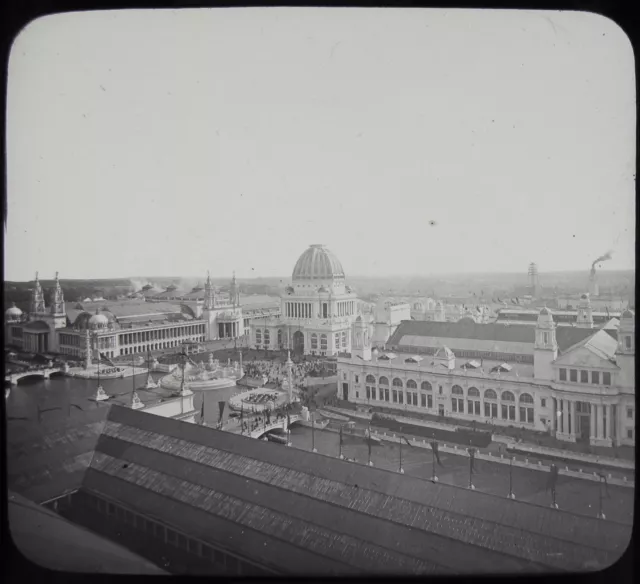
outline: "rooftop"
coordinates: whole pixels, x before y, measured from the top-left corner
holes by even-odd
[[[147,560],[114,543],[68,521],[57,514],[24,498],[15,493],[8,493],[8,515],[11,535],[18,549],[31,561],[50,570],[89,573],[147,574],[161,575],[166,573]]]
[[[83,488],[168,524],[195,537],[220,545],[253,561],[287,573],[342,574],[385,573],[427,574],[544,572],[550,569],[573,570],[610,565],[623,553],[630,540],[630,527],[459,488],[430,482],[313,453],[117,407],[111,407],[83,481]]]

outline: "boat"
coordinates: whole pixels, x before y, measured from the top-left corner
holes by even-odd
[[[273,442],[286,445],[288,443],[287,438],[286,436],[282,434],[270,433],[268,434],[267,435],[267,440]]]

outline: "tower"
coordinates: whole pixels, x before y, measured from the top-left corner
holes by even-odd
[[[445,322],[446,320],[446,316],[444,304],[443,304],[441,300],[436,303],[435,316],[434,320],[437,322]]]
[[[542,380],[554,380],[552,364],[557,357],[558,349],[556,338],[556,326],[551,313],[545,306],[540,312],[538,318],[535,331],[534,358],[534,378]]]
[[[215,305],[215,293],[211,279],[209,271],[207,273],[207,279],[205,283],[205,291],[204,310],[212,310]]]
[[[589,277],[588,286],[589,295],[595,297],[599,296],[599,286],[595,267],[595,263],[591,268]]]
[[[63,328],[66,326],[66,312],[63,291],[60,284],[58,272],[56,272],[55,281],[55,286],[51,294],[50,301],[50,313],[53,318],[54,329]]]
[[[592,308],[589,297],[589,294],[582,294],[578,304],[576,326],[580,328],[593,328],[594,325],[593,320],[592,312]]]
[[[35,279],[35,286],[32,292],[32,296],[31,300],[30,311],[33,314],[41,315],[46,313],[44,294],[38,277],[38,272],[36,272]]]
[[[363,318],[359,315],[356,319],[353,325],[352,342],[352,355],[360,358],[365,361],[370,361],[372,357],[371,348],[371,342],[368,323],[364,322]]]
[[[616,363],[620,369],[617,384],[622,387],[635,389],[635,313],[627,308],[621,316],[617,334],[618,340],[618,346],[616,352]]]
[[[229,299],[232,304],[234,308],[240,306],[240,291],[236,279],[235,271],[234,270],[229,290]]]
[[[528,280],[530,293],[534,298],[540,296],[540,287],[538,271],[537,265],[533,262],[529,264],[528,273]]]

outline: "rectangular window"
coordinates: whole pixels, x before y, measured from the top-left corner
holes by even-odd
[[[566,373],[566,369],[564,368],[560,368],[559,371],[559,377],[560,381],[566,381],[567,378]]]
[[[182,534],[178,534],[177,538],[178,542],[178,547],[183,550],[188,551],[188,538]]]
[[[397,390],[392,390],[392,399],[393,403],[397,403],[398,401],[398,394]]]
[[[427,397],[428,403],[427,407],[430,409],[434,408],[433,407],[433,399],[431,394],[428,394]]]
[[[629,419],[633,419],[633,409],[631,408],[627,408],[627,418]]]
[[[427,398],[426,394],[422,393],[421,396],[421,405],[422,407],[426,407],[426,398]]]
[[[526,420],[526,408],[524,407],[520,407],[519,410],[520,422],[525,422]]]
[[[631,349],[631,337],[629,336],[625,336],[625,348],[627,349]]]
[[[541,407],[546,407],[546,400],[545,398],[541,398]]]
[[[371,395],[370,394],[370,388],[368,385],[366,388],[366,395],[367,399],[370,399]]]
[[[116,514],[116,510],[115,506],[111,503],[107,503],[107,515],[111,516],[115,516]]]
[[[633,439],[633,429],[627,429],[627,438],[629,439]]]
[[[577,370],[573,369],[571,369],[570,372],[570,381],[573,382],[577,382]]]
[[[592,374],[592,384],[599,384],[600,382],[600,373],[597,371],[593,371]]]
[[[475,401],[474,404],[475,415],[478,416],[482,415],[481,414],[481,406],[480,401]]]
[[[177,547],[178,539],[178,534],[174,531],[168,528],[167,533],[167,543],[168,543]]]
[[[581,370],[580,373],[580,382],[583,383],[588,383],[589,379],[588,378],[588,371]]]
[[[355,383],[359,383],[359,376],[357,375],[355,375]]]
[[[413,405],[416,406],[418,405],[418,396],[417,392],[413,392]]]
[[[454,398],[452,400],[452,412],[456,412],[458,411],[457,406],[457,400],[458,399]]]
[[[402,391],[398,391],[399,401],[400,404],[403,404],[404,402],[404,396]]]
[[[502,404],[501,409],[501,418],[507,420],[508,418],[508,407],[506,404]]]
[[[611,374],[608,372],[603,372],[603,385],[610,386],[611,384]]]
[[[358,400],[359,396],[359,391],[356,390],[356,397]]]
[[[488,402],[484,402],[484,416],[488,418],[491,417],[491,410],[490,405],[492,405]]]
[[[389,402],[389,389],[387,388],[384,389],[385,397],[385,401],[388,402]]]
[[[510,405],[509,408],[509,418],[511,421],[515,421],[516,419],[516,409],[515,405]]]
[[[534,424],[534,412],[533,408],[527,408],[527,422],[532,424],[533,422]]]

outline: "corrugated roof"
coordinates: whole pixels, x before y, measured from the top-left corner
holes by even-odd
[[[114,406],[110,411],[83,487],[138,510],[142,509],[179,530],[202,537],[259,562],[269,561],[283,571],[296,572],[290,566],[313,566],[318,573],[459,573],[532,572],[553,569],[581,570],[588,561],[601,566],[612,564],[628,545],[631,528],[463,489],[429,482],[312,453]],[[239,527],[258,545],[246,546],[246,538],[229,537]],[[273,551],[264,556],[265,546]]]
[[[403,345],[416,346],[421,344],[416,340],[423,337],[439,340],[437,345],[424,345],[433,347],[446,343],[455,353],[455,349],[483,350],[503,352],[523,352],[531,353],[535,340],[535,327],[527,325],[507,325],[492,323],[483,324],[468,321],[452,323],[448,322],[416,321],[403,321],[390,338],[386,345],[402,347]],[[556,334],[557,343],[561,352],[593,334],[595,330],[591,329],[572,327],[556,327]],[[489,341],[491,344],[466,343],[452,340],[457,339],[473,341]],[[616,331],[606,330],[607,334],[616,339]],[[485,346],[492,347],[488,349],[480,348]]]

